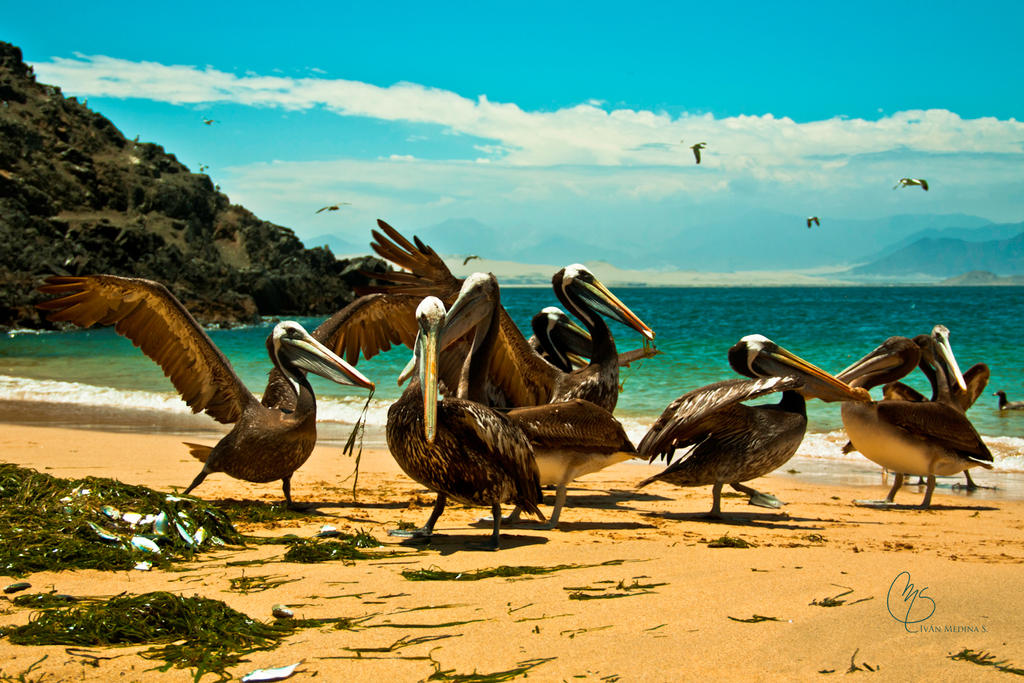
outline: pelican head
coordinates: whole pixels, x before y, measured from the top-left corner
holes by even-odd
[[[953,353],[949,339],[949,331],[947,327],[941,324],[934,325],[931,336],[935,344],[935,348],[942,359],[945,363],[946,367],[962,391],[966,391],[967,387],[965,379],[960,369]]]
[[[287,320],[276,324],[267,340],[268,351],[275,365],[295,384],[297,371],[310,372],[340,384],[360,387],[373,390],[375,386],[373,382],[310,335],[301,325],[294,321]]]
[[[647,340],[654,340],[654,332],[614,295],[591,271],[581,264],[571,264],[558,271],[552,279],[553,286],[569,298],[573,295],[582,301],[595,311],[634,329],[644,336]],[[580,315],[586,315],[581,310]]]
[[[826,401],[865,401],[871,399],[865,390],[855,388],[778,345],[774,342],[760,334],[752,334],[744,337],[729,350],[728,356],[731,367],[739,373],[751,378],[797,376],[804,382],[800,392],[807,398],[816,398]]]
[[[439,340],[446,313],[444,305],[438,297],[428,296],[421,301],[416,310],[416,319],[419,328],[414,350],[414,358],[417,362],[424,409],[424,433],[428,443],[433,443],[436,434],[437,412]]]
[[[899,336],[889,338],[865,356],[837,374],[837,378],[857,387],[869,388],[898,380],[910,373],[918,365],[921,355],[921,347],[913,340]]]

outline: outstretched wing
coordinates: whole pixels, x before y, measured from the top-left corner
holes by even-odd
[[[669,460],[675,449],[684,447],[700,441],[706,434],[705,419],[726,407],[770,393],[799,388],[803,385],[799,378],[792,376],[748,379],[740,379],[721,381],[684,394],[669,405],[644,436],[637,449],[640,455],[652,460],[660,455]]]
[[[415,311],[420,299],[410,295],[377,293],[361,296],[320,324],[311,334],[315,338],[352,365],[356,365],[361,354],[367,360],[396,346],[403,345],[411,349],[414,344],[417,331]],[[262,400],[263,405],[287,409],[293,409],[295,402],[295,394],[288,380],[276,368],[271,371]]]
[[[161,367],[183,399],[194,412],[204,411],[219,422],[228,424],[238,421],[245,407],[256,398],[241,381],[226,358],[185,308],[162,284],[144,279],[97,275],[80,277],[55,276],[47,278],[40,292],[61,296],[36,305],[42,310],[51,311],[48,320],[71,322],[82,327],[95,325],[114,325],[117,332],[130,340]]]
[[[377,220],[381,232],[372,230],[374,240],[370,245],[377,254],[409,272],[392,271],[368,274],[377,279],[391,281],[391,285],[363,287],[357,290],[362,293],[384,292],[394,294],[407,294],[421,298],[430,295],[440,298],[449,307],[460,292],[463,280],[454,277],[441,257],[430,247],[414,236],[412,243],[394,228],[382,220]]]

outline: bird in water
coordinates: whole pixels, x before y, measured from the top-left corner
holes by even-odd
[[[806,219],[807,228],[809,229],[813,226],[811,225],[820,226],[820,220],[818,216],[811,216]]]
[[[904,177],[899,180],[893,189],[896,189],[915,186],[920,186],[925,191],[929,190],[928,182],[924,179]]]
[[[282,321],[274,327],[266,342],[269,358],[287,383],[293,410],[265,407],[244,385],[229,362],[190,313],[162,284],[144,279],[99,275],[80,277],[49,277],[39,291],[60,296],[36,305],[50,312],[48,320],[71,322],[82,327],[110,324],[160,366],[193,412],[204,411],[218,422],[235,425],[214,447],[189,443],[190,453],[205,465],[184,493],[189,494],[212,472],[223,472],[235,478],[255,482],[268,482],[280,479],[286,503],[293,507],[289,486],[293,473],[309,458],[316,441],[316,401],[306,373],[311,372],[338,383],[373,390],[375,384],[312,337],[295,321]]]
[[[1024,401],[1008,401],[1006,395],[1005,391],[999,390],[1001,391],[994,392],[994,395],[999,397],[998,409],[1001,411],[1006,410],[1024,410]]]
[[[567,372],[555,368],[531,350],[526,340],[504,308],[499,308],[497,336],[488,366],[479,376],[486,389],[487,405],[500,408],[520,407],[583,398],[612,411],[617,403],[619,357],[613,336],[603,318],[607,317],[635,329],[647,340],[653,339],[654,332],[644,323],[584,266],[574,263],[558,271],[552,278],[553,290],[564,307],[584,324],[592,340],[592,354],[586,367]],[[439,256],[416,237],[411,243],[387,223],[377,221],[383,233],[373,231],[375,242],[370,245],[378,255],[407,270],[372,274],[378,278],[390,280],[391,286],[363,287],[361,291],[418,296],[436,296],[449,306],[459,294],[463,281],[455,278]],[[444,385],[453,386],[457,380],[445,374]],[[449,369],[462,367],[461,361],[455,364],[446,363]]]
[[[903,483],[905,473],[927,477],[926,493],[920,507],[929,508],[937,476],[949,476],[976,466],[992,469],[992,455],[962,411],[947,400],[928,401],[884,400],[865,403],[844,403],[841,412],[844,425],[853,447],[869,459],[896,473],[894,484],[884,501],[855,501],[862,505],[889,506]],[[939,391],[948,394],[949,381],[946,376],[946,367],[955,368],[955,360],[944,363],[935,360],[936,355],[951,356],[951,351],[931,335],[920,335],[913,340],[902,337],[891,337],[870,353],[837,375],[852,386],[867,389],[903,378],[923,359],[937,375],[935,385]]]
[[[492,546],[497,549],[500,537],[501,503],[512,503],[543,519],[538,504],[541,498],[538,472],[531,445],[525,435],[502,413],[465,397],[447,397],[438,402],[438,359],[447,340],[460,337],[472,329],[473,345],[463,364],[460,395],[473,395],[481,384],[476,380],[491,345],[488,338],[496,334],[498,323],[496,315],[484,326],[477,314],[481,309],[465,305],[465,299],[457,298],[448,312],[440,299],[428,295],[415,310],[418,332],[414,347],[414,372],[419,373],[388,411],[386,434],[389,449],[401,468],[414,480],[437,492],[435,504],[427,523],[415,531],[393,530],[390,535],[409,537],[429,537],[449,498],[468,505],[490,507],[493,515]]]
[[[965,413],[971,408],[983,391],[990,378],[990,370],[986,363],[978,363],[969,368],[967,372],[961,373],[949,340],[949,329],[945,326],[940,324],[933,327],[931,335],[939,347],[948,350],[948,355],[941,353],[934,355],[923,354],[918,366],[928,379],[932,389],[931,401],[944,401]],[[912,388],[896,380],[883,386],[883,398],[913,401],[922,401],[929,400]],[[939,375],[927,359],[934,363],[942,363],[947,385],[944,389],[937,385]],[[971,491],[981,488],[973,481],[969,470],[964,470],[966,489]],[[918,485],[925,484],[919,478]],[[960,384],[961,378],[965,384]],[[929,343],[922,340],[922,344]]]
[[[314,213],[318,214],[325,211],[331,212],[340,210],[341,206],[351,205],[351,202],[340,202],[337,204],[323,206]]]
[[[677,448],[691,447],[688,452],[662,472],[641,482],[638,488],[658,480],[680,486],[712,486],[713,503],[708,517],[721,518],[721,489],[725,483],[749,495],[752,504],[776,508],[783,504],[772,496],[761,493],[740,483],[768,474],[789,460],[802,442],[806,429],[806,398],[817,398],[828,401],[864,401],[870,399],[868,393],[851,387],[761,335],[747,335],[728,351],[729,366],[748,378],[718,382],[687,393],[670,404],[645,435],[638,447],[639,456],[653,460],[661,455],[670,462]],[[781,390],[782,396],[777,404],[749,406],[742,402]]]
[[[690,148],[693,152],[696,162],[699,165],[701,162],[701,152],[706,146],[706,142],[700,142],[691,146]]]

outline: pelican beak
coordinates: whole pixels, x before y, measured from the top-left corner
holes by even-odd
[[[806,398],[817,398],[824,401],[870,401],[870,395],[864,388],[854,387],[787,350],[771,342],[759,353],[758,364],[766,362],[769,367],[777,363],[781,368],[772,368],[768,374],[781,376],[795,374],[804,379],[804,387],[800,391]]]
[[[365,388],[372,391],[376,387],[373,382],[317,340],[307,333],[304,337],[298,339],[286,337],[281,338],[281,343],[288,348],[289,358],[294,365],[304,370],[340,384]]]
[[[424,433],[428,443],[433,443],[436,435],[438,392],[438,362],[440,329],[438,324],[433,324],[420,332],[418,343],[420,379],[421,389],[423,398],[424,420]]]
[[[566,316],[551,325],[547,329],[548,339],[559,341],[553,345],[557,349],[559,345],[566,349],[570,362],[572,355],[589,357],[593,353],[592,339],[589,333]]]
[[[939,353],[947,365],[961,390],[966,391],[967,389],[966,383],[953,353],[949,339],[949,330],[943,325],[937,325],[933,328],[932,335]]]
[[[473,273],[464,283],[459,295],[446,313],[444,324],[439,341],[439,351],[444,349],[476,328],[488,315],[493,314],[494,304],[487,291],[482,285],[484,281],[489,281],[491,276],[480,273]]]
[[[653,331],[606,287],[595,277],[591,283],[577,278],[572,282],[580,288],[579,294],[595,310],[604,315],[636,330],[648,340],[653,340],[655,335]]]

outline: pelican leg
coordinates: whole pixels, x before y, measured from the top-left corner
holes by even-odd
[[[434,506],[426,524],[422,528],[410,530],[404,529],[393,529],[388,531],[389,536],[408,538],[428,538],[432,536],[434,526],[436,522],[441,515],[446,505],[446,494],[442,493],[438,493]]]
[[[496,502],[492,504],[493,527],[492,536],[492,545],[494,550],[498,550],[500,546],[500,527],[502,518],[501,513],[501,507],[499,503]]]
[[[713,486],[712,490],[713,498],[713,504],[711,510],[703,516],[710,519],[721,519],[722,517],[720,506],[721,504],[721,492],[723,484],[720,482],[716,482]]]
[[[194,479],[190,485],[185,489],[182,495],[187,495],[204,481],[208,474],[205,467]]]
[[[780,508],[786,504],[771,494],[763,493],[752,488],[739,483],[731,483],[730,485],[733,489],[749,496],[749,504],[757,506],[775,509]]]
[[[290,484],[291,475],[286,477],[282,478],[282,488],[287,508],[293,510],[300,511],[312,509],[313,504],[309,503],[296,503],[291,499]]]
[[[894,482],[884,501],[874,500],[854,500],[854,504],[863,506],[874,507],[887,507],[893,503],[896,492],[902,487],[905,477],[904,473],[896,472],[894,475]]]
[[[969,470],[964,470],[964,473],[966,481],[964,485],[964,488],[969,491],[973,491],[980,488],[973,480],[970,474]]]
[[[930,507],[932,494],[936,485],[936,478],[934,474],[929,474],[927,478],[927,486],[924,498],[920,506],[923,509]]]
[[[567,471],[565,478],[558,484],[554,506],[553,510],[549,519],[543,528],[552,529],[557,527],[561,511],[565,503],[567,495],[567,486],[570,480],[571,480]]]

